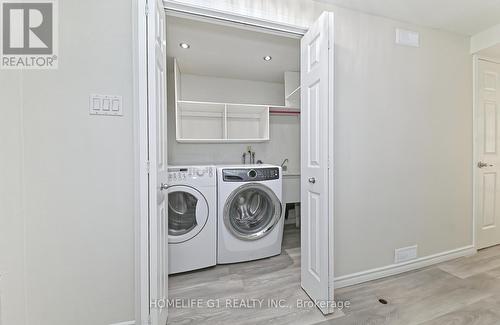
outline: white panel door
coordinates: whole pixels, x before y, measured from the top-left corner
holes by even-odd
[[[319,309],[325,314],[333,312],[330,304],[333,300],[333,147],[333,90],[334,56],[333,52],[334,36],[333,13],[324,12],[311,27],[301,41],[301,220],[301,286],[311,298],[318,302]]]
[[[162,184],[166,185],[168,168],[167,164],[166,101],[166,45],[165,14],[162,0],[148,0],[147,33],[148,55],[148,89],[149,139],[149,161],[150,165],[149,182],[149,284],[150,310],[151,325],[165,325],[167,320],[166,300],[168,296],[168,212],[166,195],[162,191]]]
[[[498,110],[500,101],[499,81],[500,71],[500,64],[479,60],[478,67],[478,74],[477,78],[478,90],[477,94],[478,98],[476,117],[477,125],[477,137],[476,146],[478,160],[477,163],[477,188],[476,221],[477,247],[478,249],[495,245],[500,244],[500,177],[499,173],[500,169],[499,141],[500,113]]]

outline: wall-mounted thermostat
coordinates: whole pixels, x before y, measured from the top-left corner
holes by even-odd
[[[89,97],[89,115],[101,115],[122,116],[123,114],[122,96],[106,95],[91,94]]]

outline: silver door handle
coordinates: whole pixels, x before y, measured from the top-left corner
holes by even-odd
[[[168,189],[168,185],[165,183],[161,183],[160,188],[161,191]]]
[[[489,164],[481,161],[479,161],[477,165],[478,168],[491,167],[495,166],[493,164]]]
[[[310,183],[314,184],[316,181],[314,177],[309,177],[311,178],[308,178],[309,183]]]

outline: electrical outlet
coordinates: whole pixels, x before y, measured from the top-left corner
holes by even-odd
[[[418,246],[414,245],[415,246],[411,246],[395,249],[395,256],[394,260],[396,264],[415,259],[417,258],[417,254]]]

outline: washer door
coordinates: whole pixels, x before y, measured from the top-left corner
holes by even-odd
[[[264,185],[257,183],[251,183],[240,186],[233,191],[226,201],[223,213],[224,223],[227,229],[236,237],[243,240],[256,240],[265,236],[271,231],[278,222],[282,213],[282,209],[281,202],[270,188]]]
[[[168,225],[169,243],[179,243],[184,242],[196,236],[204,227],[208,219],[209,211],[208,204],[204,196],[197,190],[188,186],[172,186],[167,189],[168,201]]]

